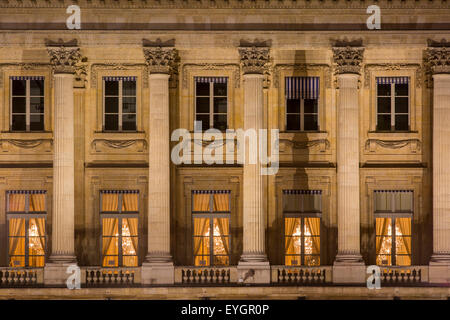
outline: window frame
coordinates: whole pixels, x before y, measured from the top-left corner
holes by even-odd
[[[18,80],[21,81],[26,81],[25,94],[25,120],[26,125],[25,130],[13,130],[13,115],[23,115],[23,113],[13,113],[13,103],[14,97],[24,97],[22,96],[13,96],[13,81],[15,81],[12,76],[9,77],[10,83],[10,92],[9,97],[10,101],[9,124],[9,131],[16,133],[24,132],[29,133],[38,132],[45,132],[46,114],[46,87],[45,76],[41,76],[44,78],[39,81],[43,81],[43,88],[44,94],[41,96],[31,96],[31,89],[30,81],[33,79]],[[44,109],[42,113],[33,113],[33,115],[37,115],[42,116],[43,121],[42,126],[42,130],[30,130],[31,108],[31,98],[41,98],[44,103]],[[34,77],[33,75],[29,77]]]
[[[226,127],[226,131],[229,127],[229,121],[228,117],[230,104],[229,99],[229,80],[228,76],[222,76],[227,79],[226,83],[227,92],[227,96],[214,96],[214,89],[215,81],[208,81],[209,87],[209,96],[198,96],[197,93],[197,84],[202,82],[197,82],[194,76],[194,120],[193,127],[194,125],[194,130],[199,131],[195,126],[197,119],[197,115],[209,115],[209,128],[201,131],[204,132],[209,129],[213,129],[220,130],[214,127],[214,115],[225,115],[227,120]],[[227,113],[214,113],[214,98],[226,98],[227,104]],[[197,98],[205,98],[208,97],[209,99],[209,113],[197,113]],[[205,77],[208,78],[216,78],[214,77]],[[219,130],[223,132],[225,131]]]
[[[9,211],[9,194],[14,194],[8,191],[16,191],[14,190],[8,190],[6,193],[6,218],[7,222],[6,224],[7,248],[6,252],[8,267],[14,269],[23,269],[44,268],[46,264],[47,260],[48,248],[48,237],[47,214],[48,210],[47,203],[47,191],[41,193],[45,195],[44,198],[44,207],[45,211],[35,211],[35,213],[30,213],[29,208],[30,200],[31,190],[24,190],[23,194],[25,194],[25,211]],[[45,239],[44,248],[44,265],[41,267],[29,266],[29,234],[28,236],[29,220],[32,219],[40,219],[38,218],[44,219],[45,230],[45,234],[44,239]],[[25,267],[14,267],[9,266],[11,257],[9,253],[10,239],[16,236],[10,236],[9,232],[10,228],[10,219],[24,219],[25,223],[25,237],[25,255],[24,253]]]
[[[209,244],[210,248],[208,258],[209,256],[210,265],[200,266],[198,267],[226,267],[231,266],[232,249],[231,244],[232,233],[231,232],[231,192],[226,193],[229,199],[229,211],[213,211],[214,199],[213,195],[219,193],[211,192],[206,194],[210,195],[209,196],[209,211],[194,211],[194,201],[193,201],[195,193],[191,193],[191,224],[192,226],[191,231],[191,238],[192,244],[195,243],[193,239],[200,236],[194,236],[194,218],[208,218],[209,220],[210,227]],[[214,218],[228,218],[228,228],[229,232],[228,236],[228,248],[229,246],[228,261],[229,261],[228,265],[217,265],[213,264],[215,255],[214,252]],[[192,251],[192,265],[195,266],[195,256],[206,256],[204,255],[197,255]],[[192,247],[194,251],[194,244]],[[225,256],[224,254],[219,256]]]
[[[376,114],[375,119],[375,126],[376,132],[407,132],[411,131],[411,83],[409,75],[408,77],[409,79],[407,84],[408,86],[408,96],[395,96],[395,89],[396,83],[389,83],[390,87],[390,96],[378,96],[378,87],[379,83],[375,83],[375,91],[376,89],[375,98],[375,110]],[[395,110],[396,105],[395,104],[395,100],[397,97],[402,98],[408,98],[408,113],[396,113]],[[390,130],[378,130],[378,115],[390,115],[391,122],[390,125]],[[399,130],[395,129],[395,119],[397,115],[407,115],[408,119],[408,129],[404,130]],[[378,113],[378,98],[390,98],[390,113]]]
[[[139,190],[133,190],[135,195],[136,193],[138,198],[137,204],[138,206],[137,211],[130,211],[122,212],[123,194],[127,193],[121,190],[112,194],[118,194],[118,211],[102,211],[103,204],[103,200],[102,191],[100,191],[100,211],[99,209],[100,217],[100,265],[104,268],[133,268],[133,267],[123,266],[123,260],[122,237],[123,239],[122,230],[122,219],[129,219],[136,218],[139,226]],[[114,236],[103,236],[103,219],[118,219],[118,229],[119,233],[118,238],[118,253],[117,257],[118,261],[118,266],[103,266],[103,258],[105,257],[103,254],[103,237],[109,237],[114,238]],[[139,227],[137,236],[129,236],[132,237],[137,237],[138,241],[138,246],[136,249],[137,266],[134,266],[139,268],[139,245],[140,241],[139,236]]]
[[[107,80],[102,77],[102,128],[102,132],[107,133],[118,133],[125,132],[123,133],[134,132],[138,131],[138,84],[137,77],[133,80],[131,80],[135,82],[135,96],[124,96],[123,93],[123,83],[124,79],[118,75],[119,79],[117,80]],[[106,113],[106,109],[105,100],[106,97],[118,97],[118,113]],[[105,122],[106,114],[111,115],[118,115],[118,130],[105,130]],[[105,89],[105,81],[118,81],[118,96],[107,96]],[[135,113],[123,113],[123,98],[131,97],[135,97]],[[135,130],[123,130],[123,115],[135,115]]]

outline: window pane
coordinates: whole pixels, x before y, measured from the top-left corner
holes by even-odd
[[[302,211],[301,205],[302,203],[302,195],[300,194],[283,194],[283,211],[288,212],[298,212]]]
[[[12,113],[26,113],[26,98],[24,97],[13,97],[12,100]]]
[[[9,266],[12,267],[16,268],[21,267],[25,267],[25,257],[23,256],[10,256],[10,262]]]
[[[289,115],[288,113],[287,118],[286,130],[300,130],[300,115],[290,114]]]
[[[125,255],[137,255],[137,237],[123,237],[122,240],[122,254]]]
[[[196,95],[199,96],[209,96],[210,94],[210,86],[209,82],[207,83],[196,83]]]
[[[409,95],[408,86],[410,85],[406,84],[395,84],[395,95],[398,96],[407,96]]]
[[[383,97],[379,97],[377,100],[377,112],[380,113],[391,113],[391,98],[387,97],[388,98]]]
[[[395,112],[398,113],[408,113],[408,98],[406,97],[396,97],[395,100]]]
[[[118,237],[103,237],[103,251],[104,255],[118,255]]]
[[[118,200],[119,194],[117,193],[101,193],[102,201],[102,206],[101,211],[108,212],[117,212],[118,210]]]
[[[395,120],[395,129],[398,130],[407,130],[409,129],[408,120],[408,115],[396,115]]]
[[[42,97],[34,97],[30,98],[30,113],[44,113],[44,98]]]
[[[8,212],[24,212],[25,210],[25,204],[26,194],[10,194],[12,193],[8,194],[9,204]],[[16,219],[11,219],[14,220]]]
[[[116,131],[119,129],[118,120],[118,115],[105,115],[105,130],[112,130]]]
[[[304,112],[307,113],[317,113],[318,111],[318,103],[317,99],[305,99],[304,102]]]
[[[29,211],[32,212],[42,212],[46,210],[45,207],[45,194],[30,194],[30,204]]]
[[[28,236],[31,237],[45,237],[45,219],[43,218],[30,218],[29,221]],[[42,243],[42,248],[44,248],[44,243]],[[39,244],[35,245],[38,246],[38,245]]]
[[[305,255],[304,261],[305,259],[305,265],[308,266],[320,266],[320,256],[316,255]]]
[[[45,238],[35,237],[29,237],[29,255],[44,255],[45,253],[44,249],[45,243]]]
[[[301,263],[301,257],[297,255],[293,256],[294,255],[286,255],[285,258],[285,265],[288,266],[293,266],[300,265]]]
[[[229,257],[227,256],[214,256],[214,265],[217,266],[225,266],[229,265]]]
[[[210,211],[210,194],[194,194],[193,197],[193,211],[200,211],[198,212]]]
[[[32,267],[44,267],[45,263],[45,259],[43,255],[41,256],[31,256],[30,254],[29,259],[29,266]]]
[[[222,131],[226,131],[227,127],[227,115],[214,115],[214,128]]]
[[[197,97],[196,100],[196,113],[208,113],[210,112],[209,97]]]
[[[193,234],[194,236],[198,236],[209,237],[210,233],[210,219],[208,218],[194,218],[194,230]]]
[[[123,81],[122,84],[122,95],[125,96],[135,96],[136,94],[136,81]]]
[[[138,198],[139,194],[137,193],[126,193],[122,194],[122,212],[134,212],[138,211]]]
[[[12,237],[25,237],[25,219],[21,218],[14,218],[9,220],[9,236]],[[11,252],[9,253],[13,255],[15,251]],[[10,248],[15,248],[10,246]]]
[[[392,265],[391,258],[391,256],[389,255],[378,255],[376,260],[376,264],[379,265],[383,265],[388,266]]]
[[[122,130],[129,131],[135,131],[136,129],[136,115],[123,115],[122,118]]]
[[[396,235],[399,236],[410,236],[411,234],[411,218],[396,218],[395,221]]]
[[[30,130],[33,131],[43,131],[44,129],[44,115],[31,115],[30,118]]]
[[[391,130],[391,116],[389,115],[378,115],[377,120],[377,130]]]
[[[103,261],[103,267],[118,267],[118,256],[104,256]]]
[[[411,253],[411,237],[396,237],[396,253],[399,254],[403,254],[410,255]]]
[[[25,96],[26,94],[26,80],[13,80],[12,83],[12,95],[15,96]]]
[[[304,115],[304,129],[305,131],[310,130],[318,130],[318,116],[316,115]]]
[[[196,121],[201,122],[201,130],[204,131],[210,128],[210,119],[209,115],[196,115]]]
[[[30,80],[30,95],[33,96],[44,96],[44,80]]]
[[[227,98],[214,98],[214,113],[227,113]]]
[[[24,115],[13,115],[12,118],[12,131],[25,131],[26,129],[26,116]]]
[[[105,81],[105,96],[118,96],[119,94],[119,82],[117,81]]]
[[[377,95],[380,96],[390,96],[391,94],[391,84],[378,84],[377,87]]]
[[[227,83],[214,83],[214,96],[226,96],[227,94]]]
[[[392,230],[391,225],[392,221],[391,218],[376,218],[376,235],[386,235],[391,236],[392,234]]]
[[[122,108],[123,113],[136,113],[136,98],[134,97],[124,97],[122,101],[123,101]]]
[[[210,265],[210,261],[209,256],[195,256],[195,260],[194,265],[197,266],[208,266]]]
[[[409,255],[396,255],[396,265],[401,266],[410,266],[411,264],[411,256]]]
[[[10,237],[9,240],[9,254],[10,256],[19,255],[25,255],[25,237]]]
[[[216,211],[221,211],[221,212],[230,210],[229,205],[229,198],[230,198],[228,193],[223,193],[225,194],[214,194],[213,197],[213,210]]]
[[[305,235],[320,236],[320,218],[312,218],[306,217],[304,219]]]
[[[123,266],[126,267],[137,267],[138,265],[138,260],[137,256],[123,256],[122,261],[123,259]]]
[[[132,237],[138,236],[138,219],[136,218],[125,218],[127,219],[122,219],[122,235],[125,236],[134,236]]]
[[[210,249],[209,251],[210,245],[210,238],[208,237],[194,237],[196,236],[193,237],[194,243],[194,255],[209,255],[210,253]]]
[[[413,207],[412,206],[413,202],[412,199],[413,193],[411,192],[401,192],[400,195],[400,208],[398,208],[402,211],[413,211]]]
[[[300,99],[287,99],[287,113],[300,113]]]
[[[304,239],[304,246],[305,246],[304,250],[305,254],[320,254],[320,237],[313,237],[305,236]]]
[[[295,254],[300,255],[301,253],[301,245],[302,245],[301,241],[301,237],[297,236],[292,236],[294,237],[286,237],[285,240],[285,254],[287,255],[291,255]]]
[[[105,113],[118,113],[119,111],[119,101],[118,97],[105,97]]]
[[[103,218],[102,221],[103,228],[102,233],[103,236],[118,236],[118,219],[116,218]]]

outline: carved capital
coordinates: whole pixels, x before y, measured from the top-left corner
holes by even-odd
[[[258,47],[254,46],[252,47],[240,47],[239,50],[241,64],[242,70],[244,74],[264,74],[268,70],[269,64],[269,60],[270,54],[269,56],[270,48],[268,47]]]
[[[148,68],[149,73],[160,73],[169,74],[176,70],[176,65],[177,52],[175,48],[171,47],[143,47],[144,54]]]
[[[363,59],[364,48],[360,47],[352,47],[348,46],[346,47],[333,47],[333,59],[335,66],[335,70],[337,74],[351,73],[356,74],[360,74],[361,66]]]
[[[446,73],[450,73],[450,47],[433,47],[427,49],[427,63],[430,71],[434,74]]]
[[[56,46],[54,47],[47,47],[48,52],[50,56],[50,60],[54,73],[67,73],[74,74],[78,66],[82,59],[79,47]]]

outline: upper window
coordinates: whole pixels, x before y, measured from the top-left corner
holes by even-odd
[[[319,77],[286,77],[285,89],[286,91],[286,131],[315,131],[319,130],[318,113],[318,103],[320,87],[319,86]]]
[[[285,248],[284,253],[285,265],[292,266],[298,265],[309,266],[320,266],[320,260],[321,211],[322,194],[320,190],[283,190],[284,235],[284,244]]]
[[[409,77],[376,77],[377,89],[377,131],[408,131],[410,127],[409,122]]]
[[[34,131],[44,131],[44,77],[40,76],[31,76],[27,77],[21,76],[10,78],[11,84],[11,112],[10,125],[11,131],[23,131],[27,132]]]
[[[204,131],[213,128],[223,131],[227,130],[227,120],[228,104],[227,87],[228,77],[195,77],[195,129]]]
[[[103,127],[103,131],[136,131],[136,77],[103,77],[103,102],[104,100]]]
[[[378,190],[374,192],[376,233],[376,265],[391,265],[406,266],[411,265],[411,245],[412,229],[413,203],[413,192],[408,190],[404,191],[390,191]]]
[[[102,267],[138,267],[138,261],[138,191],[136,190],[104,190],[100,192],[101,198],[101,212],[102,246]]]
[[[222,191],[207,191],[197,190],[193,192],[193,205],[192,209],[193,229],[193,244],[194,266],[225,266],[230,264],[230,191],[226,190]]]
[[[46,208],[45,201],[46,191],[21,191],[7,191],[7,209],[8,231],[8,254],[10,267],[44,267],[45,262],[46,240]]]

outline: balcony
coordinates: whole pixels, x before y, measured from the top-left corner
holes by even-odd
[[[86,287],[128,287],[138,285],[140,285],[141,281],[141,268],[112,268],[90,267],[81,267],[81,284]]]
[[[188,285],[197,284],[201,285],[206,284],[212,284],[216,285],[223,284],[232,284],[237,283],[237,267],[202,267],[184,266],[175,267],[175,283],[178,284],[190,284]]]
[[[330,283],[332,282],[332,266],[305,267],[301,266],[271,266],[271,280],[272,284],[285,285],[320,285]]]
[[[381,273],[381,285],[389,286],[390,285],[397,286],[412,285],[416,285],[428,282],[428,266],[397,266],[381,267],[380,265]]]
[[[33,287],[42,286],[44,282],[44,272],[43,268],[22,269],[3,267],[0,270],[0,287]]]

